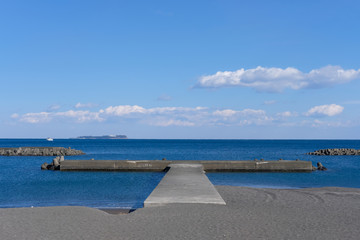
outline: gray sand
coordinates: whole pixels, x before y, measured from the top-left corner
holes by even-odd
[[[222,186],[216,187],[228,205],[196,204],[176,204],[160,207],[152,207],[137,210],[129,214],[113,215],[100,210],[83,207],[60,207],[0,209],[0,239],[142,239],[360,239],[360,189],[330,188],[292,190],[280,190]]]

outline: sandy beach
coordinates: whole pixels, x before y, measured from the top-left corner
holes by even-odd
[[[152,207],[139,209],[129,214],[110,214],[101,210],[84,207],[55,207],[0,209],[0,239],[102,239],[359,239],[360,233],[360,189],[340,188],[328,188],[289,190],[248,188],[244,187],[215,186],[226,202],[227,206],[208,204],[173,204],[161,207]]]

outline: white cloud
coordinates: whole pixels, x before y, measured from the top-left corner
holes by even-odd
[[[75,107],[76,108],[93,108],[98,106],[98,104],[90,103],[80,103],[80,102],[76,104]]]
[[[177,113],[184,112],[195,112],[205,110],[208,108],[202,107],[189,108],[187,107],[158,107],[156,108],[151,108],[146,110],[146,113],[153,114],[167,114],[167,113],[171,114],[175,112],[179,112]]]
[[[216,125],[248,125],[250,124],[261,125],[272,122],[272,118],[268,116],[264,110],[247,109],[241,110],[226,109],[224,110],[215,110],[204,107],[164,107],[146,108],[136,105],[120,105],[118,106],[111,106],[94,112],[90,111],[70,110],[62,112],[51,112],[29,113],[21,115],[15,113],[12,116],[14,120],[35,124],[53,121],[67,121],[79,123],[90,122],[101,122],[109,120],[113,121],[130,119],[133,121],[143,124],[158,126],[185,126],[189,127],[193,126]]]
[[[324,105],[316,106],[312,108],[306,113],[304,114],[307,116],[334,116],[339,114],[343,112],[344,107],[335,104],[332,104],[328,105]]]
[[[92,121],[97,121],[99,122],[104,121],[110,118],[127,118],[138,119],[144,122],[146,122],[152,125],[165,126],[169,126],[173,125],[178,126],[192,126],[196,124],[191,121],[199,120],[202,116],[208,114],[204,111],[208,108],[200,107],[191,108],[185,107],[168,107],[146,108],[136,105],[120,105],[118,106],[110,106],[95,112],[80,110],[70,110],[63,112],[51,112],[29,113],[21,115],[15,113],[10,116],[13,118],[23,122],[32,123],[38,123],[49,122],[53,120],[68,120],[80,123]]]
[[[53,120],[66,119],[70,119],[75,120],[75,121],[80,123],[90,121],[103,121],[104,119],[100,117],[98,112],[82,111],[78,111],[68,110],[70,111],[62,112],[49,112],[31,113],[27,113],[21,116],[18,115],[19,121],[23,122],[32,123],[42,123],[49,122]]]
[[[279,117],[286,118],[290,117],[294,117],[298,116],[298,113],[296,112],[284,111],[286,112],[282,112],[275,114]]]
[[[134,113],[146,113],[146,109],[137,105],[132,105],[134,106],[128,105],[121,105],[117,106],[111,106],[107,108],[104,110],[100,110],[100,112],[108,115],[121,116],[128,115]]]
[[[103,110],[99,111],[107,115],[118,116],[138,116],[142,114],[144,115],[146,114],[150,115],[151,114],[158,114],[162,115],[167,114],[178,114],[192,112],[196,112],[201,111],[207,109],[203,107],[187,108],[189,107],[163,107],[149,108],[147,109],[143,107],[136,105],[121,105],[117,106],[111,106]]]
[[[72,110],[57,112],[49,112],[27,113],[21,115],[17,113],[12,114],[11,118],[15,121],[37,124],[52,122],[67,122],[80,124],[87,122],[107,122],[105,121],[117,122],[130,121],[135,123],[163,127],[177,126],[182,127],[207,126],[246,126],[250,125],[293,126],[326,127],[338,126],[342,127],[350,124],[348,123],[321,121],[317,119],[312,120],[303,118],[303,116],[321,117],[322,116],[334,116],[341,113],[344,109],[341,105],[331,104],[312,107],[309,111],[302,115],[294,111],[285,111],[268,115],[263,109],[212,109],[204,107],[161,107],[147,108],[136,105],[126,105],[110,106],[104,109],[98,111],[80,110]]]
[[[353,69],[345,70],[338,66],[328,66],[318,69],[311,70],[309,73],[304,73],[295,68],[289,67],[284,69],[280,68],[268,68],[259,66],[258,68],[244,70],[244,68],[234,71],[226,71],[222,72],[220,71],[212,75],[201,76],[196,86],[203,88],[214,88],[236,86],[255,88],[257,91],[274,92],[280,92],[286,89],[291,89],[296,90],[308,88],[320,88],[327,87],[352,81],[352,80],[360,78],[360,69],[357,70]]]
[[[262,125],[266,124],[271,123],[273,119],[271,117],[267,116],[266,112],[263,110],[248,109],[240,110],[224,109],[226,110],[217,110],[212,113],[212,115],[216,117],[212,119],[213,124],[218,125],[252,125],[250,124],[258,125]]]
[[[246,109],[245,109],[241,111],[238,112],[244,115],[242,116],[265,116],[266,114],[267,113],[263,110]]]
[[[350,123],[326,122],[326,121],[303,119],[303,116],[321,117],[322,116],[333,116],[341,113],[344,109],[341,105],[332,104],[326,105],[316,106],[310,109],[305,114],[301,115],[293,111],[288,111],[270,114],[261,109],[244,109],[240,110],[234,109],[212,109],[204,107],[161,107],[147,108],[136,105],[126,105],[110,106],[104,109],[98,111],[80,110],[72,110],[57,112],[44,112],[19,114],[15,113],[10,116],[15,121],[37,124],[52,122],[67,122],[79,124],[89,122],[107,122],[105,121],[117,122],[130,121],[139,124],[164,127],[176,126],[181,127],[208,126],[244,126],[253,125],[257,126],[261,125],[282,126],[304,126],[319,127],[346,126]]]
[[[54,114],[54,116],[57,116],[62,117],[75,119],[78,122],[96,121],[100,121],[99,122],[106,120],[104,118],[100,117],[100,113],[98,112],[82,111],[78,111],[68,110],[70,111],[63,112],[59,112]]]
[[[217,110],[213,112],[213,115],[225,117],[230,117],[235,115],[236,113],[237,115],[237,111],[229,109],[224,109],[226,110]]]
[[[208,108],[200,107],[191,108],[187,107],[164,107],[146,108],[136,105],[120,105],[118,106],[111,106],[103,110],[100,110],[101,116],[105,117],[116,117],[137,119],[143,123],[156,126],[193,126],[198,125],[203,123],[204,116],[208,114],[206,111]]]
[[[23,115],[20,117],[20,121],[24,122],[33,123],[41,123],[48,122],[52,120],[52,114],[48,112],[42,112],[38,113],[27,113]]]

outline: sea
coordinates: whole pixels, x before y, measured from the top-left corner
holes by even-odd
[[[77,156],[66,156],[65,159],[87,160],[91,159],[100,160],[159,160],[165,158],[169,160],[250,160],[255,159],[276,160],[281,158],[287,160],[309,160],[315,167],[317,162],[321,162],[329,170],[304,173],[233,173],[207,173],[207,177],[215,185],[224,185],[260,188],[291,189],[329,187],[337,187],[360,188],[360,156],[315,156],[305,154],[319,149],[332,148],[351,148],[360,149],[360,140],[152,140],[130,139],[89,140],[83,139],[56,139],[52,142],[41,139],[0,139],[0,147],[50,146],[69,147],[83,151],[87,155]],[[74,172],[46,171],[40,169],[41,164],[46,162],[51,164],[53,157],[39,156],[0,156],[0,208],[55,206],[84,206],[98,208],[111,208],[134,209],[143,207],[143,203],[164,176],[165,172]]]

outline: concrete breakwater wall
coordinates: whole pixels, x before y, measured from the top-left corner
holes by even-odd
[[[360,155],[360,150],[346,148],[342,148],[340,149],[337,148],[333,149],[322,149],[312,152],[306,154],[310,155]]]
[[[21,147],[17,148],[0,148],[0,155],[7,156],[63,156],[80,155],[84,155],[85,153],[80,150],[73,149],[69,148],[59,147]]]
[[[64,171],[165,171],[170,164],[201,164],[206,172],[310,172],[316,169],[310,161],[279,160],[279,161],[274,160],[270,161],[246,161],[242,160],[236,161],[195,161],[197,160],[189,161],[179,161],[157,160],[137,160],[133,161],[127,160],[66,160],[59,163],[59,170]]]

